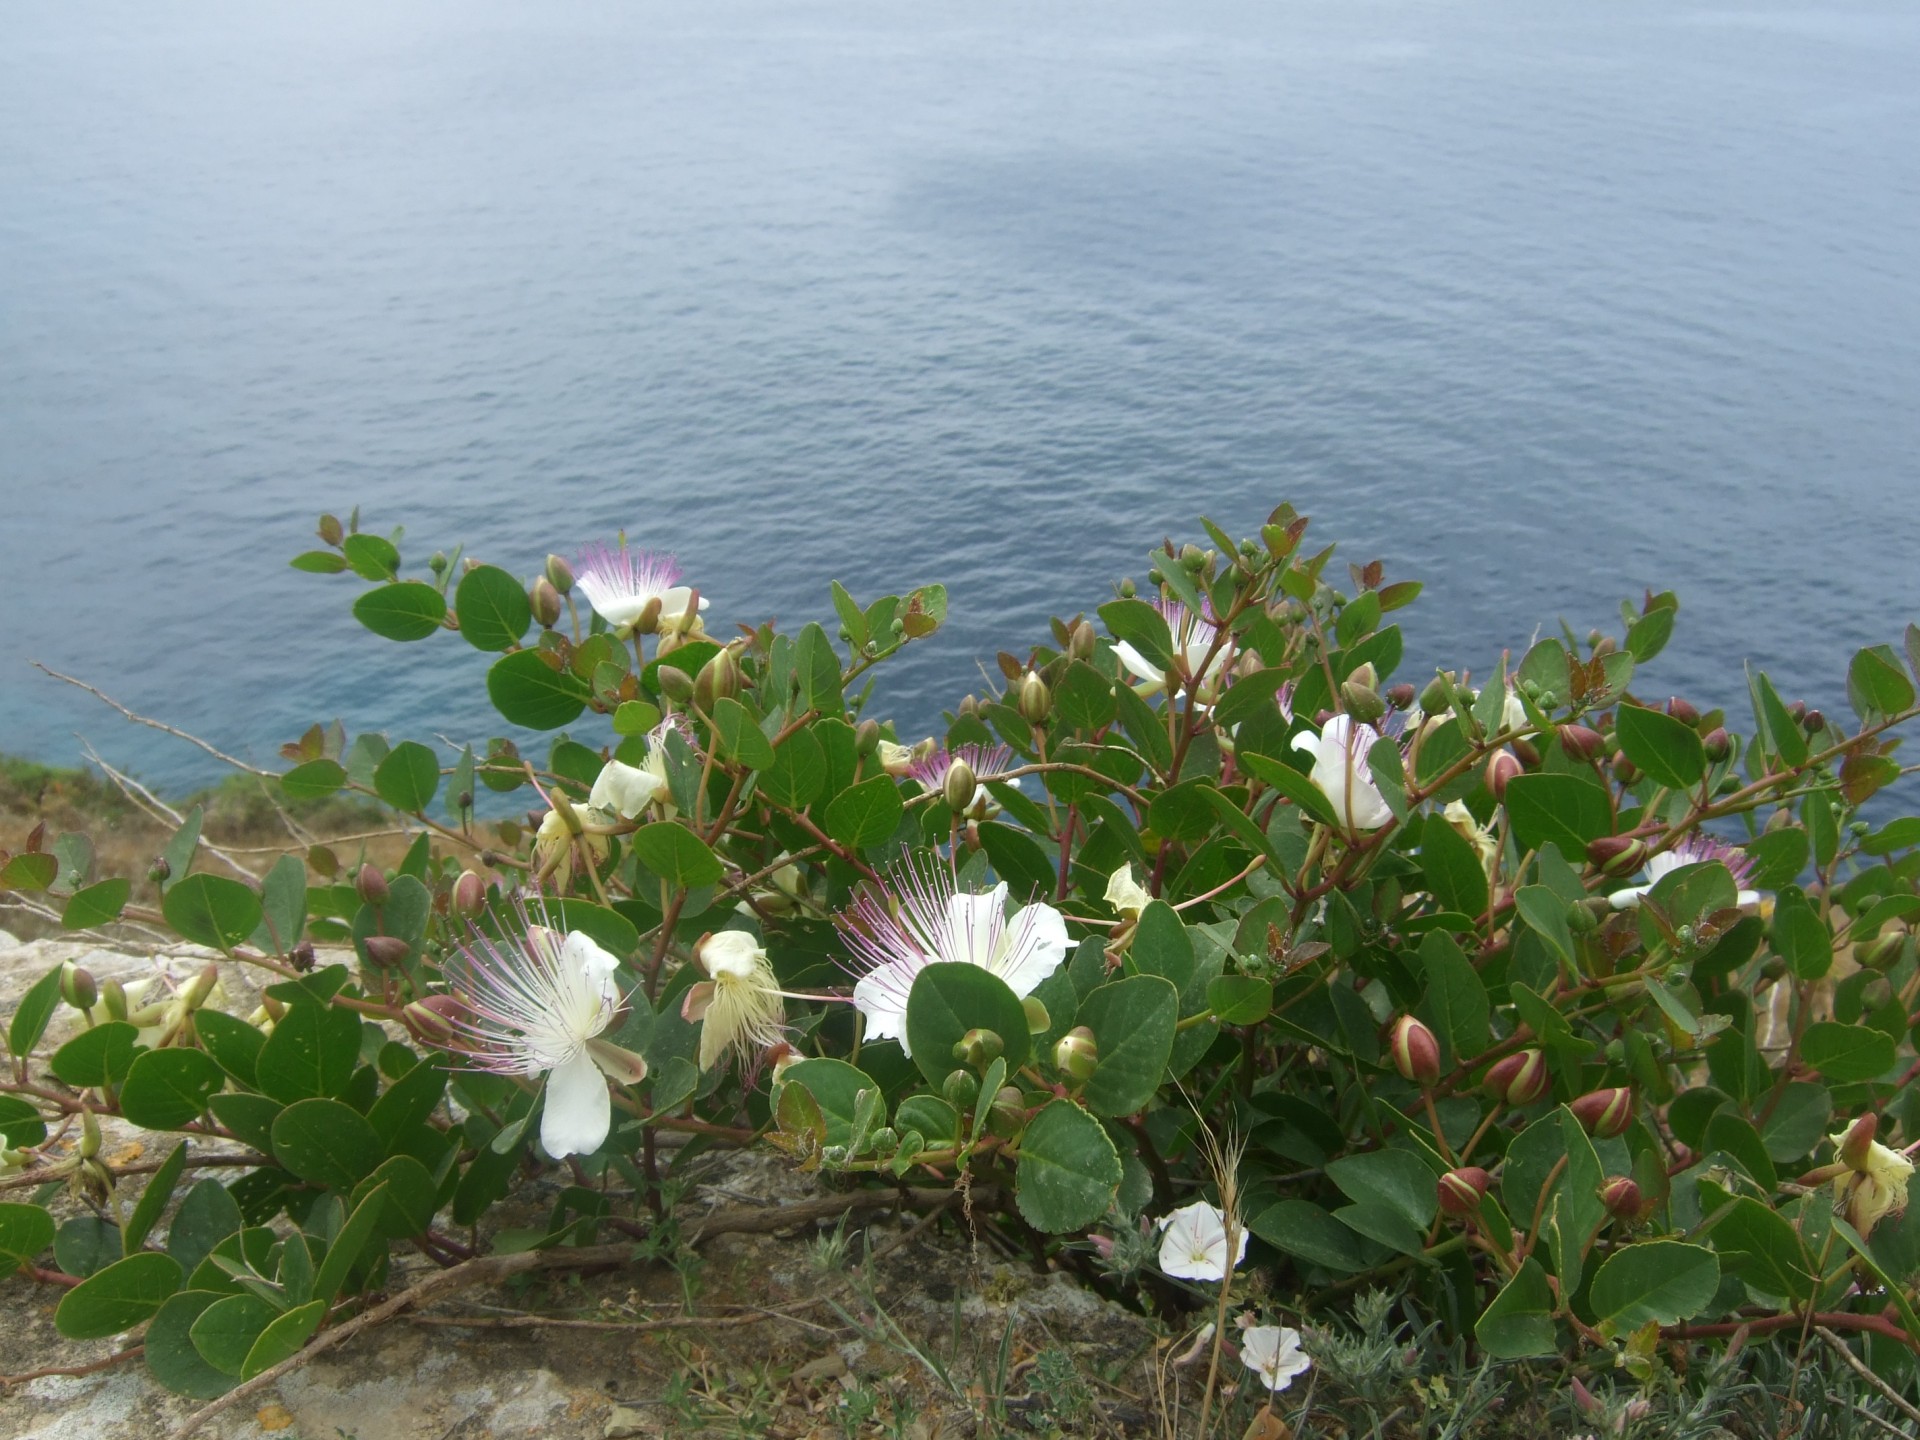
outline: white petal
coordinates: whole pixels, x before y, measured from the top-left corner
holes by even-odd
[[[1292,738],[1291,748],[1304,751],[1317,757],[1321,746],[1321,737],[1310,731],[1304,731]]]
[[[855,1006],[866,1018],[865,1040],[897,1039],[904,1054],[911,1056],[906,1030],[905,998],[910,988],[910,982],[904,984],[898,975],[876,971],[860,979],[855,985],[852,998]],[[890,972],[891,967],[881,967]]]
[[[688,609],[693,594],[691,586],[673,586],[662,592],[660,616],[663,621],[684,615]],[[699,609],[704,612],[709,606],[709,601],[703,597],[699,603]]]
[[[962,893],[949,896],[946,907],[944,933],[937,937],[938,959],[972,964],[992,970],[996,959],[994,941],[1002,925],[1008,887],[1003,881],[985,894]]]
[[[993,969],[1017,997],[1025,998],[1061,965],[1071,947],[1063,915],[1045,903],[1023,907],[1008,924],[1009,944]]]
[[[1116,657],[1129,672],[1141,679],[1163,685],[1166,677],[1163,670],[1155,666],[1128,642],[1122,641],[1116,643],[1113,648]]]
[[[606,763],[596,780],[589,797],[589,806],[611,811],[627,819],[637,818],[663,786],[663,780],[648,771],[615,760]]]
[[[582,931],[574,931],[567,935],[559,953],[564,972],[575,978],[597,999],[613,1006],[618,1006],[620,996],[615,976],[619,961]]]
[[[1509,688],[1504,699],[1502,719],[1504,728],[1510,730],[1526,730],[1531,724],[1522,701]]]
[[[1103,899],[1118,913],[1136,916],[1151,902],[1151,895],[1134,880],[1131,863],[1127,861],[1112,873]]]
[[[1614,910],[1618,911],[1636,907],[1644,896],[1650,892],[1652,885],[1643,885],[1624,889],[1614,893],[1609,899]]]
[[[541,1128],[541,1144],[554,1159],[593,1152],[606,1140],[610,1127],[611,1101],[605,1080],[590,1055],[583,1050],[572,1059],[554,1068],[549,1074]]]
[[[619,594],[596,597],[588,590],[589,602],[608,624],[613,627],[631,623],[641,615],[652,597],[643,595]]]
[[[744,978],[752,978],[767,961],[766,953],[748,932],[736,930],[723,930],[710,936],[700,949],[699,959],[709,975],[717,978],[722,973]]]

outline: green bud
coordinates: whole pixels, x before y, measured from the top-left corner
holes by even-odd
[[[81,1118],[82,1122],[81,1136],[76,1151],[78,1157],[84,1160],[96,1157],[101,1149],[102,1137],[97,1117],[91,1110],[83,1110]]]
[[[1883,932],[1855,950],[1856,958],[1863,967],[1872,970],[1884,970],[1891,967],[1900,959],[1906,940],[1905,934],[1896,930]]]
[[[955,759],[949,766],[943,781],[942,793],[947,807],[957,813],[963,813],[971,806],[977,787],[977,780],[970,766],[963,760]]]
[[[1099,1051],[1093,1032],[1089,1027],[1077,1026],[1059,1039],[1054,1048],[1054,1064],[1059,1071],[1075,1080],[1083,1082],[1091,1078],[1099,1063]]]
[[[1570,931],[1576,934],[1590,933],[1599,927],[1601,919],[1585,901],[1572,903],[1566,910],[1566,922]]]
[[[575,576],[568,562],[556,554],[548,554],[545,564],[545,577],[556,592],[562,596],[568,595],[574,587]]]
[[[876,1129],[869,1135],[869,1149],[880,1158],[890,1157],[899,1149],[900,1141],[898,1133],[891,1127],[885,1126]]]
[[[1419,702],[1423,712],[1428,715],[1444,714],[1452,705],[1453,688],[1450,676],[1438,672],[1420,693]]]
[[[1027,671],[1020,684],[1018,694],[1018,709],[1023,718],[1031,725],[1039,726],[1045,723],[1051,711],[1051,691],[1036,671]]]
[[[978,1099],[980,1086],[978,1078],[966,1069],[957,1069],[949,1073],[942,1085],[942,1095],[962,1114],[969,1112]]]
[[[344,537],[344,530],[339,518],[329,513],[323,513],[319,518],[317,529],[318,536],[326,545],[336,547],[340,545]]]
[[[979,1027],[967,1031],[952,1047],[953,1058],[981,1071],[1004,1054],[1004,1041],[996,1032]]]
[[[1025,1127],[1028,1118],[1023,1094],[1016,1088],[1009,1086],[1002,1088],[996,1093],[988,1117],[987,1126],[990,1132],[1003,1138],[1010,1138],[1019,1134]]]
[[[876,720],[869,718],[860,722],[855,731],[856,754],[864,758],[873,754],[877,749],[881,736],[881,727]]]
[[[660,665],[656,671],[657,682],[663,695],[677,703],[684,704],[693,700],[695,695],[694,679],[673,664]]]
[[[1363,723],[1372,724],[1380,720],[1386,713],[1386,704],[1380,695],[1370,687],[1348,680],[1340,686],[1343,707],[1352,718]]]
[[[126,1021],[129,1011],[128,1002],[121,982],[110,977],[100,984],[100,999],[110,1020]]]
[[[562,612],[562,601],[559,593],[546,577],[542,576],[534,581],[528,592],[528,600],[534,619],[544,628],[552,628],[558,621]]]
[[[1022,1005],[1027,1017],[1028,1031],[1030,1035],[1045,1034],[1051,1027],[1051,1019],[1047,1007],[1037,996],[1030,995],[1022,999]]]
[[[706,662],[696,677],[694,699],[701,709],[710,713],[716,700],[736,698],[741,688],[742,678],[738,663],[731,648],[723,648]]]
[[[1125,578],[1119,583],[1118,590],[1121,598],[1134,598],[1137,592],[1136,583],[1130,578]]]
[[[66,1003],[81,1011],[89,1011],[98,1003],[99,992],[93,976],[89,971],[69,961],[62,966],[60,985],[62,996]]]
[[[149,881],[157,885],[164,885],[171,875],[171,867],[168,860],[163,856],[154,858],[146,875]]]
[[[1093,657],[1097,643],[1097,635],[1093,626],[1083,617],[1075,624],[1070,633],[1067,649],[1071,658],[1084,661],[1089,660]]]

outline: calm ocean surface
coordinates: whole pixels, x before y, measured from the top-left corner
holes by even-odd
[[[494,734],[481,657],[454,637],[399,647],[362,632],[348,611],[358,584],[289,570],[323,507],[406,529],[411,560],[456,544],[519,573],[615,529],[679,555],[719,623],[830,618],[829,577],[864,597],[940,579],[952,590],[950,627],[882,672],[881,709],[919,730],[980,680],[976,663],[1044,637],[1046,615],[1093,607],[1161,535],[1195,536],[1200,511],[1241,532],[1289,498],[1348,556],[1430,584],[1407,620],[1410,679],[1444,659],[1482,672],[1563,615],[1583,632],[1647,585],[1681,592],[1681,629],[1642,689],[1733,701],[1748,660],[1814,701],[1840,707],[1846,653],[1920,618],[1920,17],[1910,0],[1712,7],[1667,0],[1266,0],[1221,4],[498,3],[372,4],[13,5],[0,12],[0,749],[74,760],[78,733],[168,787],[211,780],[216,766],[27,668],[33,656],[256,760],[318,718],[460,741]]]

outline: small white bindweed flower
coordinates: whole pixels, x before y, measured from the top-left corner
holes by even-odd
[[[1196,1201],[1174,1211],[1160,1222],[1163,1232],[1159,1255],[1159,1269],[1170,1277],[1199,1281],[1221,1281],[1245,1259],[1249,1236],[1244,1226],[1238,1227],[1237,1248],[1229,1267],[1225,1216],[1219,1208],[1205,1201]]]
[[[1255,1372],[1270,1392],[1282,1390],[1311,1366],[1311,1361],[1302,1350],[1300,1333],[1288,1327],[1265,1325],[1247,1327],[1242,1333],[1240,1345],[1242,1363]]]

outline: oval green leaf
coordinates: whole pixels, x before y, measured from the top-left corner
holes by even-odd
[[[424,639],[442,627],[447,613],[445,599],[434,586],[417,580],[376,587],[363,593],[353,606],[354,616],[376,634],[393,641],[408,642]]]
[[[1118,1153],[1099,1120],[1071,1100],[1056,1099],[1039,1110],[1020,1138],[1015,1200],[1023,1217],[1039,1231],[1056,1234],[1082,1229],[1102,1219],[1116,1197],[1124,1172]],[[975,967],[936,966],[932,970]]]
[[[200,872],[189,875],[175,883],[163,897],[162,908],[167,924],[185,939],[227,952],[249,937],[259,924],[263,913],[259,896],[243,882]]]
[[[466,573],[455,591],[454,608],[462,636],[476,648],[485,651],[506,651],[520,642],[532,621],[532,612],[526,591],[512,575],[498,567],[483,564]]]
[[[151,1318],[179,1287],[184,1273],[176,1259],[157,1252],[144,1252],[121,1259],[94,1274],[63,1296],[55,1312],[55,1327],[67,1339],[96,1339],[117,1335]]]
[[[554,730],[571,723],[582,713],[591,692],[587,683],[567,670],[553,667],[541,650],[524,650],[505,655],[488,670],[487,683],[489,698],[498,712],[511,723],[538,730]]]

